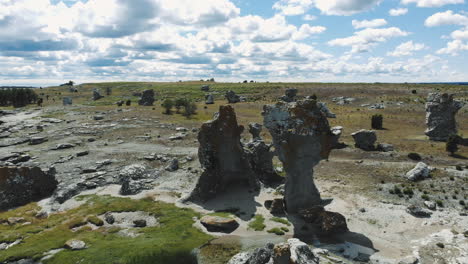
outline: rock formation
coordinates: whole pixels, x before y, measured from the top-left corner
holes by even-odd
[[[370,151],[375,149],[375,145],[374,145],[377,139],[377,137],[375,131],[371,130],[365,130],[363,129],[358,131],[351,134],[355,142],[355,147],[359,148],[363,150]]]
[[[274,154],[271,150],[272,144],[266,144],[260,136],[262,125],[257,123],[249,123],[249,131],[252,135],[253,139],[245,145],[245,151],[251,167],[255,173],[255,174],[261,182],[268,185],[281,182],[284,179],[276,173],[273,166],[273,160]]]
[[[240,102],[240,96],[235,93],[234,91],[230,90],[225,94],[225,97],[228,101],[228,103],[235,103]]]
[[[209,94],[205,96],[205,104],[214,104],[214,96],[211,94]]]
[[[428,165],[423,162],[418,162],[416,166],[411,170],[406,173],[406,178],[411,181],[417,181],[425,179],[429,177],[430,175],[431,169]]]
[[[210,86],[208,85],[205,85],[201,86],[201,91],[209,92],[208,91],[210,90]]]
[[[329,235],[348,232],[348,229],[346,219],[343,215],[335,212],[326,211],[322,206],[315,206],[310,208],[302,210],[299,213],[304,220],[308,223],[311,223],[317,226],[318,230],[324,235]]]
[[[155,100],[154,97],[154,90],[150,89],[152,90],[144,90],[142,94],[141,98],[138,102],[139,105],[146,106],[152,106]]]
[[[315,256],[310,247],[305,243],[296,238],[287,239],[288,242],[275,244],[269,243],[263,247],[255,249],[251,251],[243,252],[239,253],[232,257],[228,264],[318,264],[319,260],[318,256]]]
[[[426,122],[427,128],[425,133],[431,140],[440,141],[446,141],[449,136],[457,133],[457,127],[456,123],[455,116],[459,109],[463,108],[463,103],[458,101],[453,100],[453,96],[446,93],[441,94],[439,93],[430,93],[427,100],[426,107]]]
[[[344,128],[341,126],[336,126],[331,128],[332,137],[332,141],[331,145],[332,149],[337,149],[342,148],[346,146],[344,143],[340,143],[339,140],[342,134]]]
[[[322,102],[318,102],[317,104],[320,109],[325,115],[328,118],[336,118],[336,114],[332,113],[328,108],[326,105],[326,103]]]
[[[306,99],[300,101],[289,103],[280,102],[274,105],[265,105],[263,114],[265,127],[269,130],[272,136],[275,148],[286,172],[285,192],[284,196],[287,212],[292,213],[316,205],[321,204],[320,194],[313,181],[313,167],[319,163],[321,159],[327,158],[331,149],[332,136],[327,118],[320,110],[315,100]]]
[[[285,102],[292,102],[296,101],[296,98],[298,90],[295,88],[288,88],[287,90],[286,88],[285,95],[281,97],[280,96],[280,100],[284,101]]]
[[[199,147],[198,152],[199,161],[203,169],[202,175],[200,177],[196,186],[191,195],[193,199],[207,200],[214,197],[219,193],[226,190],[230,185],[244,183],[256,189],[258,188],[258,183],[252,170],[240,141],[240,136],[244,128],[238,125],[234,109],[230,106],[220,106],[219,113],[216,113],[213,120],[208,121],[203,124],[198,134]]]
[[[101,95],[98,89],[93,89],[93,95],[92,100],[94,100],[95,101],[100,99],[104,97],[104,96]]]
[[[5,210],[14,207],[24,205],[30,202],[39,200],[50,196],[56,188],[58,183],[55,178],[55,169],[52,168],[45,172],[38,167],[0,167],[0,210]]]
[[[70,97],[63,97],[63,104],[64,106],[68,105],[72,105],[72,98]]]

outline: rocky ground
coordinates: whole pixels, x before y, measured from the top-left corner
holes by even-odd
[[[328,236],[321,236],[305,228],[303,220],[292,216],[272,214],[264,205],[265,201],[283,197],[281,186],[269,187],[262,185],[259,191],[253,192],[236,186],[204,203],[187,201],[202,172],[197,153],[199,144],[196,138],[202,121],[175,122],[150,106],[114,107],[102,107],[78,105],[64,107],[53,104],[44,107],[1,111],[0,116],[0,166],[38,166],[45,170],[54,167],[58,186],[52,196],[39,202],[35,218],[47,215],[66,214],[90,204],[79,195],[125,197],[133,200],[146,199],[174,204],[179,208],[191,209],[198,214],[194,218],[193,227],[215,238],[196,250],[199,263],[225,263],[238,252],[264,247],[266,243],[277,244],[295,236],[312,246],[312,252],[325,263],[468,263],[468,177],[467,148],[460,146],[459,157],[450,157],[441,151],[419,151],[420,146],[414,147],[421,155],[420,161],[407,157],[413,147],[403,148],[404,144],[431,144],[424,136],[423,132],[402,135],[398,142],[391,136],[381,136],[397,147],[392,151],[364,151],[354,146],[347,123],[353,121],[342,121],[346,131],[341,140],[349,146],[333,150],[328,159],[320,162],[314,169],[315,182],[323,198],[328,200],[327,210],[341,213],[346,219],[350,232]],[[159,217],[142,209],[126,211],[117,210],[109,214],[96,214],[97,220],[87,220],[90,231],[114,227],[121,236],[130,237],[139,236],[138,228],[160,228]],[[94,240],[72,241],[60,248],[52,247],[38,255],[7,253],[22,245],[27,246],[29,235],[18,235],[16,240],[0,236],[0,263],[13,263],[23,258],[23,263],[56,263],[63,253],[76,247],[85,249],[77,252],[85,252],[93,247]],[[361,96],[358,103],[340,98],[328,101],[329,108],[337,114],[337,119],[330,122],[339,124],[340,115],[352,118],[359,114],[342,108],[342,104],[350,103],[361,109],[367,103],[372,106],[373,99]],[[239,226],[228,234],[224,232],[210,232],[200,219],[208,215],[234,219]],[[386,104],[389,118],[387,129],[395,131],[403,115],[415,107],[424,107],[416,103]],[[408,181],[406,173],[415,167],[421,160],[432,168],[428,177],[419,181]],[[0,213],[0,223],[12,229],[22,225],[35,225],[35,220],[6,219],[7,213]],[[244,126],[252,110],[241,106],[251,104],[240,102],[235,105],[240,121]],[[468,120],[466,109],[458,114],[459,122]],[[283,169],[281,163],[275,158],[275,168],[281,176]],[[244,131],[241,142],[250,142],[251,136]],[[263,228],[256,226],[252,223],[260,215]],[[368,117],[368,111],[380,111],[375,109],[359,111]],[[271,141],[265,128],[261,135]],[[411,120],[406,120],[402,127],[411,126]],[[461,131],[467,133],[466,123],[461,125]],[[259,111],[252,120],[261,119]],[[378,137],[388,132],[378,131]],[[216,111],[217,103],[209,111]],[[83,224],[73,228],[83,229]]]

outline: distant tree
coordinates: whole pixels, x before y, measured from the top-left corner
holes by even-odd
[[[189,117],[195,114],[196,114],[197,107],[195,103],[191,101],[186,101],[183,107],[184,107],[184,116]]]
[[[127,100],[126,102],[126,106],[131,106],[131,100]]]
[[[455,135],[450,135],[446,143],[446,151],[450,153],[451,156],[453,156],[455,152],[459,151],[458,150],[458,147],[457,142],[458,144],[457,136]]]
[[[176,113],[179,113],[181,108],[185,106],[187,102],[187,100],[183,98],[177,98],[174,103],[174,105],[176,109]]]
[[[254,83],[254,80],[251,80],[250,83]]]
[[[248,81],[246,80],[244,80],[243,83],[248,83]]]
[[[112,88],[110,87],[106,87],[106,95],[109,96],[112,94]]]
[[[317,95],[315,94],[314,93],[311,97],[311,99],[316,100],[317,100]]]
[[[212,78],[208,81],[213,82],[215,82],[215,80],[216,79]]]
[[[382,129],[383,127],[383,116],[380,114],[375,114],[377,115],[373,115],[371,119],[371,127],[374,129]]]
[[[174,105],[174,103],[171,99],[167,99],[163,101],[162,106],[165,110],[164,114],[171,114],[171,110]]]

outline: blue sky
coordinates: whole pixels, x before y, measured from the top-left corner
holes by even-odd
[[[468,81],[468,4],[463,0],[196,0],[0,0],[0,85],[55,85],[72,79],[77,83],[100,81],[172,81],[214,78],[219,81],[237,82],[245,79],[262,81],[357,82],[395,82]]]

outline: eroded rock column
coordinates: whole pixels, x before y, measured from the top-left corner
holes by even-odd
[[[192,193],[191,198],[199,199],[203,201],[212,198],[232,185],[240,184],[244,184],[252,188],[257,189],[258,185],[243,148],[240,141],[241,133],[245,127],[238,125],[234,109],[230,106],[220,106],[219,113],[215,114],[214,119],[206,122],[202,126],[198,135],[199,146],[198,153],[200,163],[204,171],[200,177],[198,182]]]
[[[457,133],[457,129],[455,117],[456,113],[463,107],[463,103],[458,101],[453,100],[453,96],[446,93],[441,94],[439,93],[430,93],[427,100],[426,107],[426,122],[427,128],[425,133],[431,140],[440,141],[446,141],[450,135],[454,135]]]
[[[265,105],[263,114],[264,118],[264,125],[270,132],[272,136],[275,148],[286,172],[285,192],[284,197],[286,208],[289,213],[295,213],[302,209],[309,208],[315,205],[321,204],[321,199],[320,194],[313,181],[313,167],[318,164],[320,160],[328,157],[331,147],[333,137],[331,133],[328,121],[325,115],[321,112],[316,100],[308,99],[290,103],[280,102],[274,105]]]

